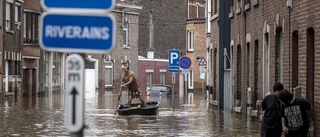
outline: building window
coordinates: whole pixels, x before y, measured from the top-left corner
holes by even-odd
[[[199,18],[199,5],[197,3],[195,7],[196,18]]]
[[[160,70],[160,84],[164,84],[165,86],[166,82],[166,70]]]
[[[188,75],[188,89],[193,89],[194,87],[194,83],[193,85],[194,81],[193,74],[193,70],[190,70],[189,74]]]
[[[20,30],[21,22],[21,12],[20,14],[21,8],[21,4],[20,3],[16,3],[15,8],[15,24],[17,25],[17,29]]]
[[[152,85],[152,73],[147,73],[147,89],[151,89],[150,88]]]
[[[250,4],[250,0],[245,0],[245,4]]]
[[[105,86],[112,86],[113,84],[113,62],[111,61],[106,61],[105,64]]]
[[[217,14],[218,12],[218,0],[214,0],[214,1],[213,5],[214,4],[213,8],[214,12],[213,10],[213,15]]]
[[[129,46],[128,39],[128,23],[129,25],[128,21],[125,21],[123,24],[123,47],[128,47]]]
[[[188,33],[187,36],[188,36],[187,41],[188,39],[188,51],[194,51],[194,32],[189,30],[187,33]]]
[[[234,6],[234,0],[230,0],[230,13],[232,13],[234,9],[233,10]]]
[[[7,0],[6,3],[6,31],[12,30],[11,25],[11,13],[12,9],[11,11],[13,2],[12,0]]]
[[[187,9],[188,7],[187,12],[187,18],[190,18],[190,0],[188,0],[187,5]]]
[[[238,0],[237,5],[237,9],[240,9],[241,7],[241,0]]]
[[[24,43],[27,44],[38,44],[39,28],[38,29],[39,23],[39,19],[40,15],[39,13],[31,12],[25,12],[24,15]]]

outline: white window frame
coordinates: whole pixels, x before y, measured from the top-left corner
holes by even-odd
[[[123,24],[123,47],[129,47],[129,43],[128,38],[129,40],[128,33],[128,25],[129,25],[128,21],[125,21]]]
[[[25,44],[39,44],[39,40],[40,30],[38,25],[34,24],[32,24],[36,22],[32,22],[29,27],[28,25],[27,27],[27,16],[25,15],[30,14],[32,14],[32,16],[37,16],[38,21],[37,24],[41,23],[40,22],[41,16],[40,17],[41,13],[40,12],[32,10],[24,9],[23,16],[24,19],[23,24],[24,31],[23,32],[23,36]],[[26,40],[31,40],[29,39],[33,39],[38,41],[26,42]],[[33,35],[31,35],[32,33],[33,31]],[[27,39],[27,35],[28,33],[28,37]],[[36,33],[37,30],[37,35]]]
[[[166,84],[166,70],[165,69],[161,69],[159,70],[160,74],[160,84]]]
[[[6,0],[6,16],[5,14],[6,21],[5,26],[6,24],[5,29],[7,31],[8,31],[12,30],[11,21],[11,11],[13,7],[12,8],[13,4],[13,0]]]
[[[150,89],[150,88],[153,84],[153,70],[146,70],[146,86],[147,90]]]
[[[194,71],[191,69],[190,68],[188,75],[188,89],[194,89]]]
[[[199,18],[199,6],[200,5],[196,4],[195,8],[196,12],[195,10],[196,14],[196,18]]]
[[[27,34],[26,29],[26,14],[24,11],[23,16],[23,22],[24,20],[23,25],[23,38],[26,39],[26,32]]]
[[[114,65],[112,61],[106,61],[105,64],[105,74],[107,69],[111,69],[111,76],[107,78],[109,79],[110,79],[111,83],[112,84],[108,84],[105,82],[105,83],[105,87],[112,86],[113,86],[113,70],[114,72],[113,65]],[[107,77],[105,75],[105,80],[106,82],[106,79]]]
[[[17,29],[20,30],[21,24],[21,3],[17,2],[16,1],[15,10],[15,25],[17,25]]]
[[[192,30],[188,30],[187,33],[188,39],[187,37],[188,43],[187,41],[188,47],[188,51],[194,51],[194,31]]]

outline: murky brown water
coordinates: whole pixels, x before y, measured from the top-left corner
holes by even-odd
[[[162,98],[158,116],[124,116],[114,115],[116,105],[118,96],[110,92],[100,93],[85,93],[85,110],[84,115],[86,128],[84,130],[84,136],[119,136],[123,137],[132,136],[206,136],[243,137],[259,137],[260,122],[248,122],[247,120],[228,112],[219,111],[215,108],[210,106],[206,101],[202,100],[201,93],[193,93],[194,97],[188,101],[184,101],[182,98],[176,97],[174,111],[172,107],[172,99],[168,98]],[[70,132],[66,128],[64,124],[64,95],[59,93],[55,93],[51,95],[40,97],[5,97],[0,98],[0,136],[70,136]],[[120,103],[125,103],[127,97],[123,96]],[[159,98],[150,98],[147,100],[152,100],[159,101]],[[189,102],[188,106],[183,102]]]

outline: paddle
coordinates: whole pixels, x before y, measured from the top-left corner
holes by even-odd
[[[116,115],[116,111],[120,101],[122,89],[120,89],[120,92],[117,103],[114,115]]]

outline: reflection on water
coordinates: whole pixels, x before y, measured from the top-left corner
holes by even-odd
[[[183,104],[183,98],[176,97],[174,102],[175,106],[173,112],[172,101],[173,99],[169,97],[156,98],[148,97],[147,101],[161,101],[158,115],[154,116],[124,116],[114,115],[118,95],[111,92],[100,93],[94,92],[86,92],[85,97],[85,111],[84,115],[86,128],[84,130],[84,136],[121,136],[125,137],[130,136],[220,136],[231,137],[235,136],[244,137],[250,136],[254,137],[259,136],[259,132],[260,122],[247,122],[247,120],[230,112],[218,111],[215,107],[211,107],[206,101],[202,100],[201,93],[195,93],[191,95],[193,99],[186,101],[189,104]],[[39,97],[5,97],[0,98],[0,136],[69,136],[70,134],[64,125],[64,95],[58,92]],[[126,103],[127,98],[125,93],[121,99],[121,103]],[[138,99],[133,102],[139,102]]]

